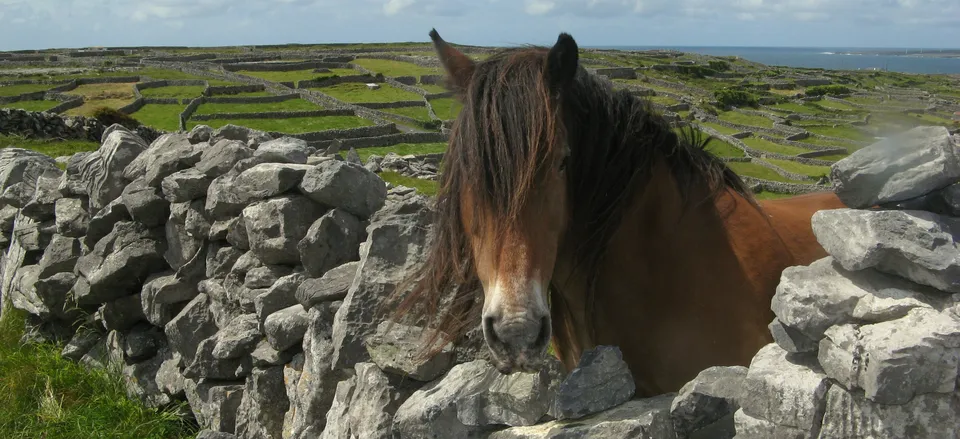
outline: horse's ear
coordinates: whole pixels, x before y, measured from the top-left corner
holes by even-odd
[[[432,40],[439,59],[447,74],[448,82],[455,90],[459,95],[466,88],[473,74],[475,68],[475,64],[473,60],[447,43],[441,38],[436,29],[432,29],[429,34]]]
[[[550,50],[547,57],[547,79],[552,89],[565,86],[571,82],[576,74],[578,66],[578,46],[572,36],[566,33],[561,33],[556,43]]]

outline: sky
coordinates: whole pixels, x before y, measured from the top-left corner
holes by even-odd
[[[580,46],[752,46],[950,48],[960,46],[960,0],[0,0],[0,50],[86,47],[91,46],[223,46],[257,44],[414,41],[429,43],[428,31],[435,27],[445,40],[459,44],[505,46],[528,44],[551,45],[560,31],[571,33]]]

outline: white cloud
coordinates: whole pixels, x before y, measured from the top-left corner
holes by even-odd
[[[543,15],[548,13],[554,9],[555,5],[554,1],[546,0],[527,0],[525,8],[526,12],[531,15]]]
[[[395,15],[415,3],[415,0],[388,0],[383,6],[383,10],[386,15]]]

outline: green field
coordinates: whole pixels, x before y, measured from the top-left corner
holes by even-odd
[[[789,160],[785,160],[769,158],[765,160],[789,172],[800,174],[813,176],[828,175],[830,172],[830,166],[815,165],[811,165]]]
[[[94,151],[101,146],[98,142],[79,140],[53,140],[27,139],[17,136],[0,134],[0,148],[11,146],[33,150],[53,157],[68,156],[78,152]]]
[[[396,186],[400,185],[415,188],[419,193],[431,196],[436,194],[437,190],[437,182],[433,181],[409,177],[404,176],[392,171],[384,171],[379,174],[382,179]]]
[[[442,120],[449,120],[456,119],[463,106],[456,98],[441,98],[430,100],[430,103],[436,115]]]
[[[179,127],[179,116],[184,110],[184,105],[164,104],[148,104],[130,115],[145,125],[168,131],[176,131]]]
[[[244,75],[259,78],[275,82],[291,82],[298,83],[302,80],[312,80],[326,78],[333,76],[349,76],[362,74],[362,72],[351,69],[329,69],[332,71],[328,73],[313,72],[316,69],[309,69],[288,71],[242,71],[235,72]]]
[[[809,184],[810,182],[801,181],[789,179],[777,173],[773,170],[758,164],[745,162],[728,162],[727,166],[733,170],[738,174],[767,180],[791,183],[805,183]]]
[[[149,88],[140,91],[142,96],[152,98],[193,98],[201,96],[206,87],[202,86],[168,86],[166,87]]]
[[[772,120],[766,117],[742,113],[734,111],[728,111],[720,114],[718,119],[731,123],[749,126],[770,128],[773,124]]]
[[[746,145],[752,148],[763,151],[788,155],[795,155],[810,151],[805,149],[789,145],[775,143],[762,138],[752,136],[740,140],[746,144]]]
[[[440,68],[424,67],[411,63],[406,62],[382,59],[366,58],[359,58],[349,62],[365,68],[371,71],[391,77],[409,76],[413,76],[418,78],[423,75],[430,75],[442,73]]]
[[[445,93],[449,91],[441,85],[433,84],[428,84],[418,83],[417,86],[418,87],[425,90],[430,93],[436,94],[441,93]]]
[[[870,141],[874,140],[870,136],[851,126],[840,125],[835,127],[831,126],[804,127],[807,131],[827,136],[863,141]]]
[[[0,107],[5,108],[12,108],[23,109],[23,110],[40,112],[48,110],[60,104],[60,102],[44,100],[33,100],[29,101],[19,101],[7,104],[0,104]]]
[[[44,84],[20,84],[18,85],[8,85],[0,86],[0,96],[15,96],[23,94],[49,90],[51,88],[56,87],[56,85]]]
[[[713,138],[707,147],[706,150],[720,157],[744,157],[745,153],[742,149],[725,142],[722,140],[717,138]]]
[[[117,109],[132,103],[135,99],[133,87],[133,83],[106,83],[104,84],[89,84],[81,85],[65,94],[80,96],[85,100],[82,106],[71,109],[65,112],[66,115],[76,115],[89,116],[97,108],[102,106]]]
[[[363,148],[357,149],[358,154],[365,163],[371,155],[377,155],[384,156],[388,153],[392,152],[402,156],[407,155],[417,155],[437,153],[442,153],[446,151],[447,143],[418,143],[416,144],[406,143],[383,147],[379,147]]]
[[[194,114],[201,115],[224,113],[243,113],[266,112],[303,111],[322,110],[321,106],[302,99],[293,99],[285,101],[268,103],[255,103],[251,104],[241,103],[205,103],[200,105]]]
[[[220,119],[200,121],[190,121],[187,128],[191,130],[194,126],[202,124],[210,126],[215,129],[230,124],[238,125],[269,132],[278,132],[294,134],[336,129],[342,129],[355,128],[374,125],[372,121],[357,116],[323,116],[321,117],[305,117],[282,119]]]
[[[400,101],[423,101],[423,96],[390,85],[382,82],[379,89],[369,89],[365,83],[348,82],[331,86],[314,89],[338,99],[353,103],[382,103]]]

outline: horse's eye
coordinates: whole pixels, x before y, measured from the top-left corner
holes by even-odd
[[[561,162],[559,166],[559,171],[561,172],[565,171],[569,157],[570,156],[565,156],[561,161]]]

